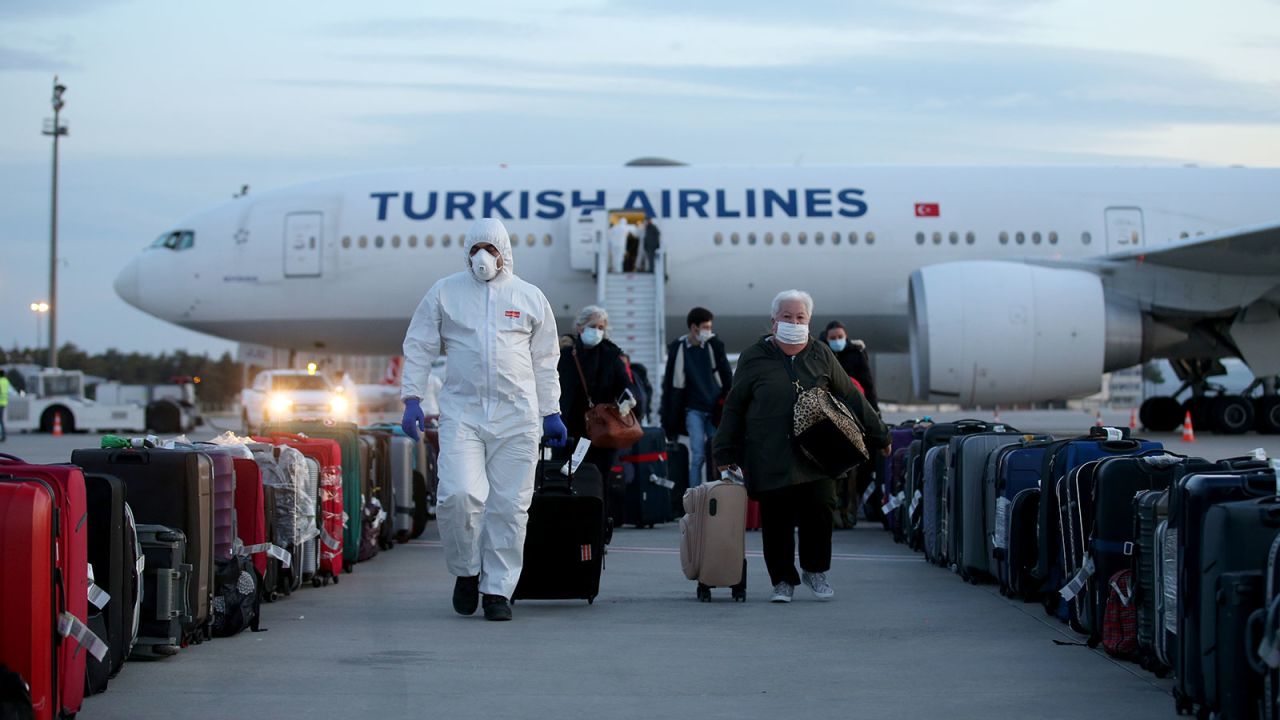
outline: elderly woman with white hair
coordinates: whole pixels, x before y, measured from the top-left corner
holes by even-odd
[[[720,469],[742,468],[750,495],[759,502],[765,561],[774,587],[772,602],[790,603],[795,587],[803,582],[821,601],[835,597],[826,575],[830,567],[832,547],[832,511],[836,503],[836,481],[798,449],[793,439],[794,408],[799,392],[820,386],[844,403],[861,424],[869,452],[882,452],[889,446],[888,429],[847,375],[828,346],[811,338],[808,326],[814,309],[811,295],[795,289],[779,293],[772,302],[772,331],[741,353],[713,448]],[[795,569],[796,532],[798,527],[800,573]]]
[[[609,317],[605,309],[594,304],[583,307],[575,321],[574,334],[564,339],[558,368],[561,391],[560,401],[561,415],[572,439],[586,437],[585,415],[588,409],[588,393],[593,403],[614,403],[631,386],[631,379],[622,357],[622,350],[608,338]],[[602,479],[607,478],[616,458],[616,450],[593,445],[584,460],[600,468]]]

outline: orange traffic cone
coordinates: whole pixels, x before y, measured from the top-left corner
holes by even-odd
[[[60,411],[56,411],[53,419],[52,436],[56,437],[60,437],[63,435],[63,431]]]
[[[1188,410],[1185,415],[1183,427],[1182,441],[1187,443],[1195,442],[1195,438],[1191,412]]]
[[[1001,423],[1000,409],[997,404],[994,408],[994,415],[993,422],[999,424],[997,423]]]
[[[1131,413],[1129,425],[1130,430],[1135,431],[1138,429],[1138,413],[1136,408],[1131,409]]]

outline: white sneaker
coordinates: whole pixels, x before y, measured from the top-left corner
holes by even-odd
[[[802,572],[801,577],[802,583],[811,589],[818,600],[831,600],[834,596],[834,591],[827,581],[825,573],[814,573]]]
[[[794,588],[791,584],[784,582],[780,582],[774,586],[772,596],[770,602],[775,603],[791,603],[793,596]]]

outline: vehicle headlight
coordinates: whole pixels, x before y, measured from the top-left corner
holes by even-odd
[[[339,395],[333,397],[330,402],[331,413],[336,416],[343,416],[347,413],[349,406],[348,400],[344,397]]]
[[[268,407],[274,413],[283,413],[287,412],[291,409],[293,402],[287,395],[281,394],[272,394],[268,399]]]

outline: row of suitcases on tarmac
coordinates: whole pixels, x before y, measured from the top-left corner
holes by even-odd
[[[899,540],[972,583],[997,583],[1005,596],[1043,604],[1045,611],[1112,656],[1133,661],[1161,676],[1173,674],[1176,711],[1223,718],[1280,718],[1280,508],[1276,467],[1260,449],[1249,456],[1215,461],[1173,453],[1154,442],[1130,437],[1128,430],[1098,427],[1074,439],[1022,434],[1010,426],[973,420],[950,423],[906,423],[892,430],[893,452],[879,470],[884,525]]]
[[[67,464],[34,465],[12,456],[0,456],[0,610],[0,708],[24,708],[34,718],[68,717],[79,711],[85,694],[101,693],[128,660],[166,658],[193,644],[258,628],[260,604],[286,596],[308,583],[318,587],[337,581],[357,564],[423,533],[431,513],[437,451],[429,431],[427,441],[415,442],[391,425],[360,429],[349,423],[297,422],[269,425],[253,438],[225,434],[209,443],[104,437],[101,448],[74,451]]]

